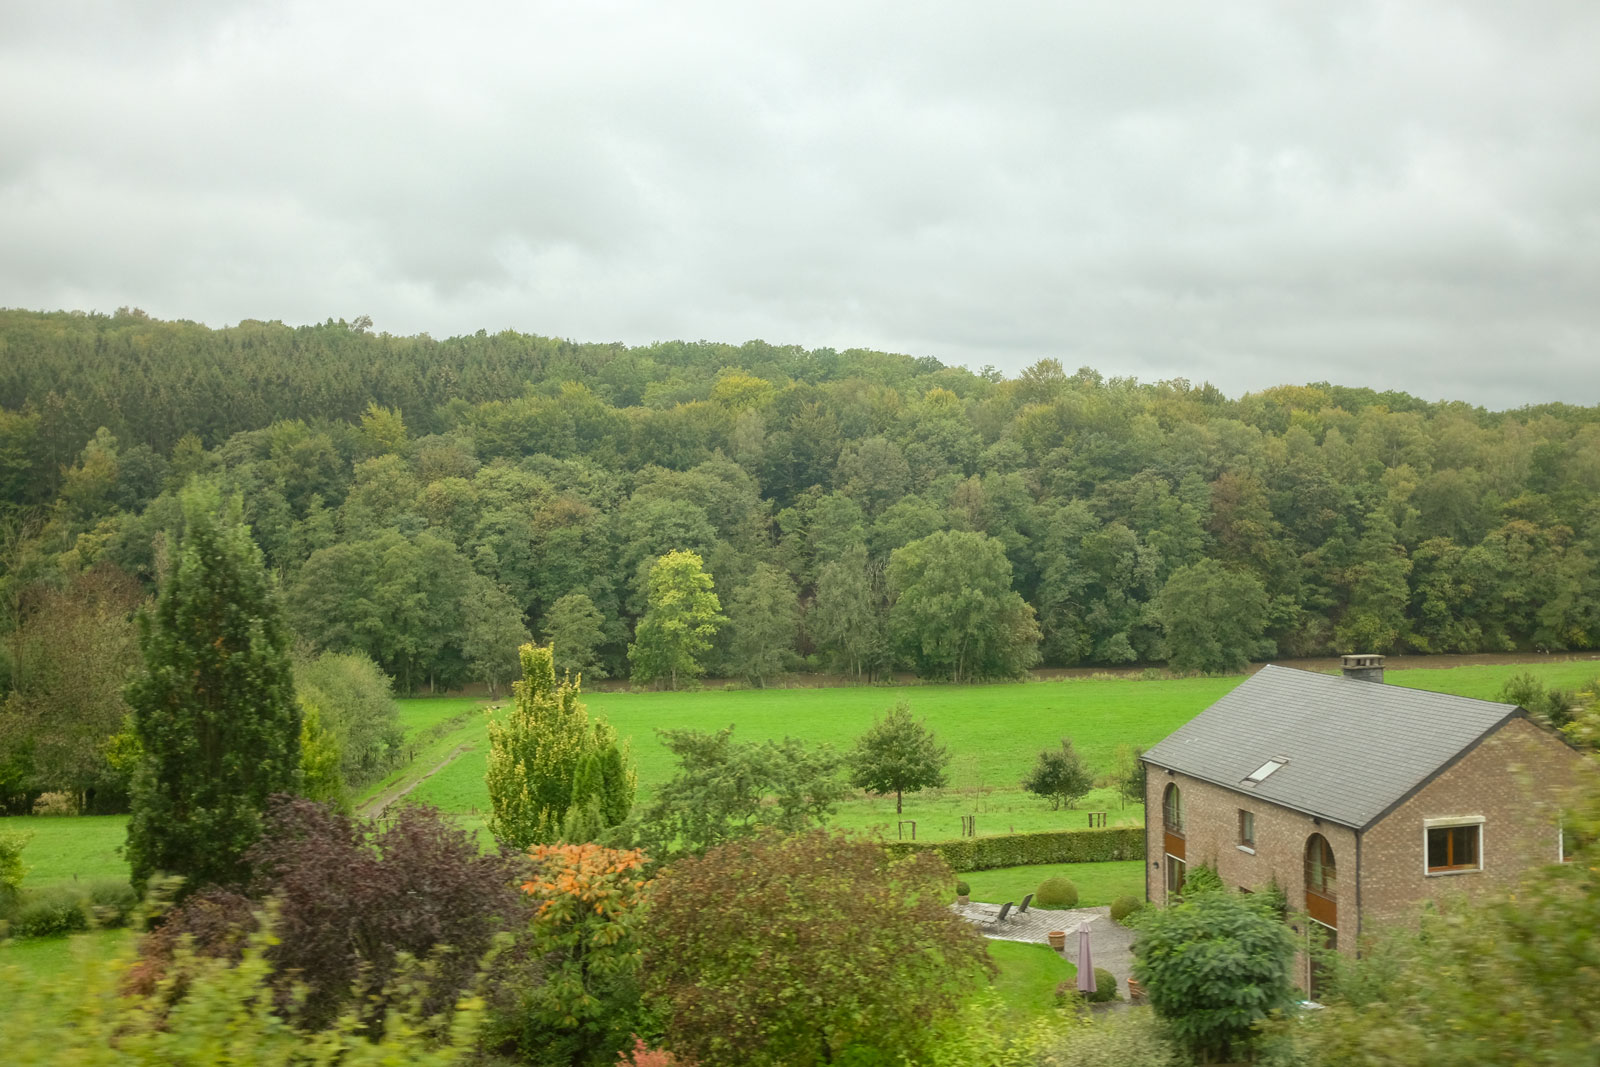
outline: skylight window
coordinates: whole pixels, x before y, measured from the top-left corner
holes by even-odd
[[[1249,783],[1257,784],[1263,781],[1287,763],[1287,758],[1277,758],[1266,762],[1244,780]]]

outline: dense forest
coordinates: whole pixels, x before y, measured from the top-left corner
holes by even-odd
[[[1013,379],[885,352],[710,343],[584,344],[510,332],[437,340],[375,333],[365,318],[297,328],[252,320],[224,330],[124,310],[112,315],[0,311],[0,674],[11,710],[48,698],[87,708],[118,702],[118,666],[137,654],[130,618],[159,581],[180,516],[178,490],[197,477],[237,499],[274,572],[302,648],[369,655],[404,691],[508,680],[520,639],[553,636],[567,666],[625,677],[656,559],[676,550],[697,555],[715,590],[714,632],[699,669],[760,683],[791,669],[833,670],[866,679],[901,667],[943,679],[1010,676],[1036,665],[1167,663],[1180,670],[1228,670],[1248,658],[1357,650],[1450,652],[1595,648],[1600,635],[1600,408],[1553,404],[1504,412],[1326,383],[1278,386],[1235,399],[1183,380],[1143,383],[1042,361]]]

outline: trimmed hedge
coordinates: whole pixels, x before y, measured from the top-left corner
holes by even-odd
[[[896,854],[924,851],[938,853],[955,872],[1055,863],[1096,862],[1143,859],[1145,855],[1145,828],[1135,826],[998,835],[941,842],[888,842],[887,847]]]

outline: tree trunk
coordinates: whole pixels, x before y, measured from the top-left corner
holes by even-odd
[[[902,799],[902,792],[897,789],[897,815],[903,814]]]

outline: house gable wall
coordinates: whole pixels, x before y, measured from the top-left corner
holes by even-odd
[[[1563,797],[1578,784],[1583,761],[1577,752],[1523,717],[1515,717],[1374,825],[1364,834],[1361,890],[1365,922],[1411,922],[1425,901],[1461,893],[1470,898],[1513,888],[1525,870],[1558,860],[1560,810]],[[1425,870],[1425,820],[1482,816],[1482,870],[1429,876]]]

